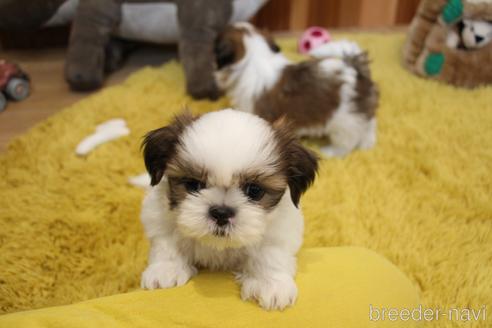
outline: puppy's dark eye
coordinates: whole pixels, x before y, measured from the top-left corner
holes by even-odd
[[[262,187],[257,184],[253,183],[249,183],[244,185],[243,190],[245,194],[249,199],[254,201],[258,201],[264,196],[265,192],[265,191]]]
[[[183,183],[188,193],[195,193],[201,190],[201,189],[205,188],[205,184],[204,183],[200,181],[195,179],[189,178],[190,179],[185,179],[184,178]]]

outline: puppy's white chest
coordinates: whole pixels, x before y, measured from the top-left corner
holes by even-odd
[[[239,270],[246,259],[246,252],[243,248],[239,249],[229,249],[219,250],[202,245],[196,242],[193,242],[193,255],[192,259],[194,265],[211,270],[229,271],[234,270]]]

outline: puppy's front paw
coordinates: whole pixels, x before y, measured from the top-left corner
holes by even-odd
[[[184,263],[172,261],[167,261],[163,262],[151,263],[142,274],[141,283],[141,288],[149,289],[166,288],[175,287],[183,285],[196,273],[196,269]]]
[[[265,279],[247,278],[243,280],[241,292],[241,296],[243,300],[254,299],[258,301],[261,307],[267,310],[281,310],[288,306],[294,305],[297,297],[297,287],[293,278],[288,275],[283,275]]]

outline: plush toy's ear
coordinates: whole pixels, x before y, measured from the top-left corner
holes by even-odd
[[[461,33],[465,27],[465,22],[464,24],[463,20],[459,20],[461,21],[458,21],[457,26],[459,33]]]
[[[215,56],[216,60],[217,69],[219,70],[226,66],[231,65],[235,60],[235,48],[232,40],[228,39],[223,35],[219,35],[215,42],[214,49]]]
[[[151,131],[147,133],[142,144],[145,164],[147,170],[151,178],[151,186],[157,185],[161,181],[169,161],[174,155],[176,151],[176,147],[179,141],[179,138],[186,126],[190,124],[193,120],[192,116],[187,113],[176,117],[173,123],[167,126]]]

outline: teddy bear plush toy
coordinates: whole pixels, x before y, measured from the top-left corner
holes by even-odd
[[[105,70],[115,66],[113,62],[120,53],[112,48],[115,44],[111,42],[111,37],[116,36],[133,40],[162,43],[178,42],[180,57],[185,73],[187,90],[193,97],[216,99],[220,94],[213,77],[215,59],[213,51],[214,41],[218,33],[231,21],[247,20],[268,0],[119,0],[0,0],[0,30],[35,28],[64,24],[72,21],[71,32],[65,67],[65,78],[73,90],[92,90],[101,87],[104,80]]]
[[[492,30],[492,0],[421,0],[416,16],[411,23],[408,35],[403,51],[404,64],[411,71],[420,76],[452,84],[460,87],[473,88],[492,83]]]

